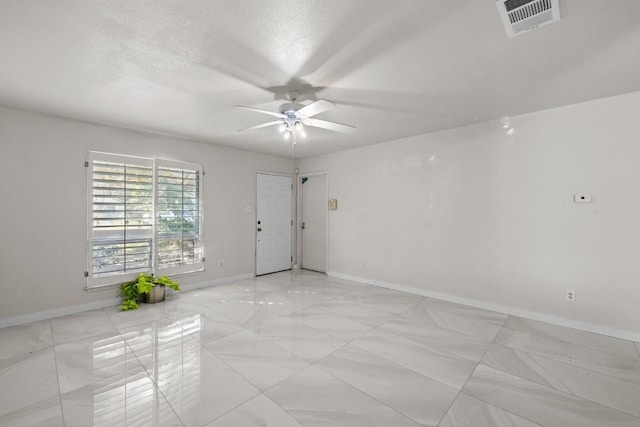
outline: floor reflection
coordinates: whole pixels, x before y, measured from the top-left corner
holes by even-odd
[[[98,426],[128,425],[158,425],[159,421],[173,416],[173,411],[163,398],[158,388],[162,386],[180,393],[184,399],[198,401],[200,392],[200,345],[195,338],[201,331],[201,315],[197,314],[173,321],[158,321],[140,328],[136,332],[95,341],[93,348],[93,367],[94,373],[111,370],[114,366],[124,366],[124,376],[113,378],[102,386],[94,387],[93,406],[93,425]]]

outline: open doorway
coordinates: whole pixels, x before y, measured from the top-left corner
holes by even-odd
[[[301,221],[300,225],[301,239],[301,268],[303,269],[326,273],[327,269],[327,242],[328,220],[327,204],[328,198],[327,176],[326,172],[310,174],[304,174],[300,175]]]

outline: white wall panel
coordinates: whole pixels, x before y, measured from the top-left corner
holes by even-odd
[[[330,198],[338,199],[338,211],[329,212],[329,269],[335,273],[491,303],[636,333],[640,330],[640,122],[640,92],[628,94],[381,144],[297,161],[300,170],[328,170]],[[574,204],[573,194],[586,191],[594,197],[591,204]],[[573,304],[565,301],[566,289],[576,290],[577,300]]]
[[[0,107],[0,320],[100,301],[111,301],[117,293],[115,289],[88,293],[84,291],[86,263],[86,171],[83,165],[89,150],[202,163],[206,172],[204,183],[205,245],[206,271],[178,278],[184,285],[205,283],[227,277],[241,276],[254,271],[255,172],[259,170],[291,174],[292,160],[226,148],[169,137],[62,119]],[[218,268],[218,260],[224,260],[223,268]]]

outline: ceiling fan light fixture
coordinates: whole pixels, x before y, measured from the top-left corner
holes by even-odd
[[[347,134],[352,134],[356,129],[354,126],[346,125],[340,123],[319,119],[311,117],[337,107],[332,102],[322,99],[313,102],[307,105],[297,103],[292,99],[293,102],[286,103],[281,105],[278,112],[274,112],[251,107],[241,106],[233,106],[237,108],[277,117],[277,120],[249,127],[241,130],[253,130],[271,126],[276,126],[281,133],[284,133],[284,138],[288,140],[293,138],[294,142],[297,136],[306,137],[306,126],[314,127]]]

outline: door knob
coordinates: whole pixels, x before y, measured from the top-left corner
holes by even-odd
[[[305,224],[303,221],[301,228],[304,229],[305,229]]]
[[[262,231],[262,228],[258,227],[260,228],[257,228],[257,231],[260,232]]]

